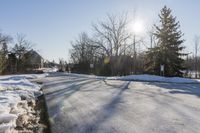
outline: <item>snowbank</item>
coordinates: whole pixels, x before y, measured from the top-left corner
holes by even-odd
[[[154,82],[159,82],[174,83],[200,83],[199,80],[195,79],[184,78],[178,77],[164,77],[153,75],[149,75],[145,74],[143,75],[132,75],[117,77],[109,77],[106,79],[121,80],[128,80],[139,81]]]
[[[65,75],[77,77],[82,77],[89,78],[102,79],[108,78],[109,77],[101,76],[91,75],[83,74],[69,73],[65,73]]]
[[[40,75],[33,74],[29,75],[18,75],[0,76],[0,133],[3,132],[14,132],[16,125],[16,121],[18,117],[19,116],[25,113],[29,110],[30,110],[28,107],[28,102],[29,102],[36,99],[34,98],[39,95],[41,95],[40,86],[32,83],[27,79],[31,79],[43,77],[45,76],[44,74]]]
[[[200,80],[196,79],[183,78],[179,77],[165,77],[153,75],[144,74],[140,75],[136,75],[120,76],[109,77],[99,76],[92,75],[80,74],[70,73],[67,73],[63,74],[63,75],[79,77],[92,78],[100,79],[113,80],[119,80],[136,81],[153,82],[158,82],[175,83],[200,83]]]
[[[58,68],[56,67],[52,67],[54,68],[40,68],[39,70],[43,71],[44,73],[48,73],[57,72],[58,70]]]
[[[45,77],[49,74],[45,73],[43,74],[28,74],[14,75],[10,75],[0,76],[0,83],[1,81],[12,80],[27,79],[30,79],[43,78]]]

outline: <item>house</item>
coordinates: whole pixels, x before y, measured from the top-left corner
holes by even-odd
[[[26,52],[23,57],[24,67],[27,68],[28,72],[30,70],[37,69],[43,67],[43,64],[44,60],[40,54],[38,54],[35,50],[31,50],[27,52]]]

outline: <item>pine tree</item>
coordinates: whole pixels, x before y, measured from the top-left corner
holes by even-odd
[[[151,72],[154,74],[160,74],[160,65],[164,65],[165,67],[165,71],[164,69],[165,76],[182,76],[182,70],[184,70],[183,64],[184,60],[182,58],[185,54],[181,53],[184,48],[181,44],[185,41],[182,39],[183,33],[179,30],[180,26],[179,21],[177,23],[176,18],[177,17],[173,17],[171,13],[171,9],[164,6],[159,16],[161,25],[157,27],[155,24],[156,31],[154,34],[157,39],[158,43],[158,44],[155,48],[151,49],[147,52],[148,62],[147,64],[148,66],[146,70]]]
[[[6,57],[8,52],[6,43],[2,43],[4,44],[0,44],[1,45],[0,54],[0,74],[4,73],[7,67],[7,58]]]

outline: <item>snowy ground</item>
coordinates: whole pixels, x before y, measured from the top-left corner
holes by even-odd
[[[129,80],[135,81],[139,81],[154,82],[159,82],[174,83],[200,83],[198,79],[181,78],[179,77],[165,77],[153,75],[148,75],[146,74],[142,75],[133,75],[118,77],[111,77],[106,79],[124,80],[130,81]]]
[[[199,99],[189,96],[190,95],[199,97],[200,93],[199,89],[199,85],[191,85],[191,83],[200,84],[199,80],[193,79],[181,78],[177,77],[169,78],[151,75],[132,75],[120,77],[107,77],[90,75],[67,73],[52,73],[54,69],[48,69],[49,74],[36,74],[20,75],[16,75],[0,76],[0,132],[15,132],[15,127],[20,125],[23,126],[23,124],[18,122],[19,118],[24,120],[26,116],[30,116],[35,113],[29,105],[35,103],[31,101],[34,101],[37,96],[41,95],[40,86],[37,84],[31,83],[30,80],[34,81],[49,82],[46,85],[45,93],[53,93],[53,100],[51,95],[45,98],[51,102],[49,104],[59,103],[65,102],[65,98],[60,101],[60,88],[62,92],[67,92],[67,98],[68,96],[68,88],[70,95],[78,91],[80,95],[85,94],[78,90],[83,88],[78,84],[84,84],[84,92],[87,88],[86,93],[90,87],[94,93],[88,93],[89,96],[95,96],[99,92],[98,87],[104,94],[102,95],[110,95],[112,98],[112,93],[116,93],[111,91],[111,96],[108,91],[109,90],[116,89],[121,91],[121,86],[115,85],[131,81],[159,82],[172,83],[185,83],[190,84],[188,88],[186,84],[181,85],[169,84],[164,85],[159,83],[153,86],[151,85],[146,86],[145,84],[141,83],[141,87],[146,89],[143,91],[151,91],[152,87],[153,89],[158,88],[158,90],[162,90],[164,95],[178,94],[184,99],[188,99],[187,103],[194,105],[193,102],[199,101]],[[56,104],[53,108],[48,108],[51,116],[51,112],[55,113],[55,109],[59,109]],[[136,89],[140,87],[138,82],[129,82],[132,84],[137,84]],[[94,88],[96,87],[89,84],[93,84],[94,81],[98,88]],[[189,95],[187,97],[179,94]],[[83,105],[87,104],[91,105],[91,103],[87,103],[88,101]],[[198,105],[195,109],[199,110]],[[78,95],[76,100],[80,99]],[[159,88],[154,86],[162,86]],[[57,96],[59,96],[58,98],[59,100],[57,102]],[[170,92],[167,91],[169,87]],[[104,102],[100,100],[99,103]],[[53,115],[52,118],[57,117]],[[177,86],[174,88],[171,86]],[[76,89],[70,89],[74,87]],[[98,104],[97,102],[93,104]],[[113,107],[108,107],[109,109]],[[86,127],[81,127],[84,129]],[[82,106],[82,103],[79,104]],[[83,96],[81,99],[85,97]],[[69,106],[73,106],[73,104]]]
[[[157,82],[174,83],[200,83],[200,80],[198,79],[181,78],[179,77],[165,77],[153,75],[144,74],[140,75],[133,75],[123,76],[107,77],[101,76],[89,75],[83,74],[67,73],[53,73],[52,76],[67,76],[80,77],[93,78],[98,79],[115,80],[119,80],[132,81],[136,81],[153,82]]]
[[[98,77],[74,74],[67,74],[60,76],[57,72],[57,76],[52,75],[42,80],[44,83],[43,89],[46,101],[51,124],[52,133],[117,133],[184,133],[199,133],[200,129],[200,84],[193,83],[189,84],[187,79],[172,78],[171,81],[175,80],[177,81],[181,80],[182,83],[173,83],[149,82],[126,81],[128,80],[123,77],[113,77],[116,79],[122,78],[123,80],[107,80],[106,77]],[[153,80],[152,77],[157,80],[161,78],[148,75],[147,76],[143,75],[141,80]],[[132,76],[127,79],[136,78]],[[188,84],[183,84],[185,81]]]
[[[52,67],[54,68],[41,68],[37,69],[40,70],[44,72],[44,73],[48,73],[51,72],[49,73],[53,72],[57,72],[58,70],[58,68],[56,67]]]
[[[15,127],[20,123],[17,123],[18,117],[23,115],[24,114],[33,112],[33,110],[27,105],[31,103],[33,104],[36,97],[42,93],[40,90],[40,86],[32,83],[27,79],[31,79],[42,78],[46,76],[46,74],[40,74],[38,75],[32,74],[30,75],[16,75],[0,76],[0,133],[6,132],[10,133],[11,132],[15,132]]]

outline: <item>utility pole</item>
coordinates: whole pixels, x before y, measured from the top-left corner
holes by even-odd
[[[195,41],[194,39],[195,43],[195,61],[194,65],[195,71],[195,78],[199,77],[198,76],[198,68],[197,64],[198,62],[197,58],[199,45],[199,37],[197,36],[195,36]]]
[[[136,55],[137,57],[136,50],[136,38],[134,33],[133,43],[133,47],[134,55],[134,74],[136,74]]]
[[[153,35],[151,31],[150,34],[150,48],[153,48]]]

